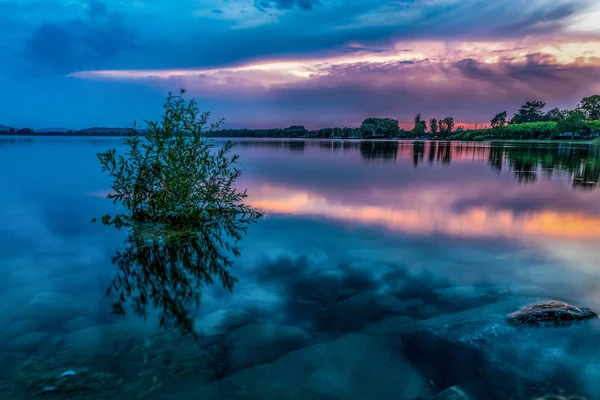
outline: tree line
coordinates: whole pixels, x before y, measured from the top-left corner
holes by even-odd
[[[568,139],[598,137],[600,132],[600,95],[593,95],[582,99],[576,108],[572,110],[555,108],[546,110],[546,103],[539,100],[526,101],[510,119],[507,111],[502,111],[494,115],[490,120],[490,124],[482,129],[466,129],[456,124],[454,117],[432,118],[427,122],[419,113],[415,118],[413,128],[409,130],[400,128],[398,120],[390,117],[369,117],[364,119],[360,127],[335,127],[310,130],[301,125],[293,125],[286,128],[262,129],[219,129],[206,133],[212,137],[251,138],[350,138],[373,139],[424,139],[457,140],[532,139]],[[78,131],[39,133],[27,128],[15,131],[12,127],[10,131],[0,132],[0,134],[90,136],[126,136],[128,131],[124,129],[95,128]],[[139,130],[138,134],[143,136],[147,133]]]

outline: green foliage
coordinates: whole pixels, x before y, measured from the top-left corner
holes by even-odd
[[[194,100],[187,101],[181,96],[168,95],[162,122],[148,122],[148,135],[143,139],[135,135],[135,129],[124,142],[128,150],[122,156],[113,149],[97,155],[103,169],[113,179],[112,192],[108,197],[125,208],[126,213],[114,216],[106,215],[101,218],[105,225],[128,228],[127,249],[118,252],[112,261],[120,270],[106,295],[114,297],[113,310],[118,315],[126,315],[126,303],[132,303],[136,314],[146,317],[147,306],[159,309],[161,325],[166,327],[168,319],[174,318],[183,331],[193,333],[193,322],[188,313],[189,307],[199,304],[202,285],[213,283],[213,276],[218,276],[225,288],[232,290],[235,279],[227,271],[233,264],[232,256],[239,257],[238,243],[247,232],[248,226],[263,215],[244,203],[246,192],[239,192],[234,185],[241,173],[236,167],[238,155],[229,156],[233,144],[228,141],[223,147],[219,147],[206,138],[206,127],[214,128],[221,123],[209,124],[210,113],[200,113]]]
[[[381,118],[369,117],[364,120],[361,125],[360,130],[362,138],[379,137],[397,137],[399,134],[399,128],[398,121],[394,119],[390,118]]]
[[[565,119],[569,116],[569,110],[561,110],[557,108],[553,108],[555,109],[550,110],[545,114],[544,119],[546,121],[552,121],[557,122],[561,121]]]
[[[259,217],[259,213],[242,203],[248,194],[236,190],[234,184],[241,172],[235,167],[238,155],[228,156],[233,144],[229,142],[219,149],[206,138],[205,130],[210,116],[208,112],[200,113],[194,100],[187,101],[181,96],[169,96],[164,108],[165,112],[162,122],[148,122],[148,133],[145,142],[135,134],[135,128],[124,142],[128,150],[124,155],[117,155],[115,148],[98,155],[103,171],[108,173],[113,181],[113,192],[107,197],[124,206],[128,213],[111,217],[107,215],[102,218],[103,224],[120,226],[135,223],[146,223],[157,224],[169,229],[199,229],[215,224],[233,233]],[[220,121],[209,126],[214,129]]]
[[[576,110],[574,111],[570,111],[566,119],[564,119],[558,122],[558,129],[560,133],[581,133],[588,130],[588,126],[585,121],[585,115],[580,111]]]
[[[513,117],[511,121],[512,124],[518,124],[536,122],[540,122],[544,120],[544,115],[543,110],[546,105],[546,103],[542,101],[527,101],[518,111]]]
[[[419,137],[424,135],[426,130],[426,123],[425,121],[421,119],[421,114],[418,114],[415,118],[415,123],[414,127],[412,131],[414,136]]]
[[[430,129],[432,134],[434,135],[438,133],[439,128],[437,119],[433,118],[430,121]]]
[[[453,131],[455,123],[453,117],[447,117],[439,121],[439,127],[440,135],[443,136],[448,136]]]
[[[595,95],[587,97],[582,99],[577,109],[582,112],[587,120],[600,120],[600,95]]]
[[[600,133],[600,120],[593,120],[591,121],[587,121],[585,122],[590,132],[596,133]]]
[[[491,127],[493,128],[506,125],[507,123],[507,111],[505,111],[495,115],[491,120]]]

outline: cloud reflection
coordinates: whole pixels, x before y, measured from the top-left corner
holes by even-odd
[[[552,238],[577,239],[591,240],[600,238],[600,217],[567,211],[541,210],[521,215],[509,210],[489,209],[485,207],[471,207],[459,211],[453,210],[450,203],[436,203],[415,201],[408,204],[399,204],[395,207],[386,206],[349,204],[331,200],[326,197],[305,191],[269,186],[252,189],[253,198],[252,205],[273,214],[278,214],[323,217],[330,219],[362,224],[375,224],[391,230],[414,234],[443,234],[461,237],[475,237]],[[427,197],[425,192],[420,197]],[[433,197],[439,198],[437,192]]]

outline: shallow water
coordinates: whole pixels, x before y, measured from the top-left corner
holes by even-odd
[[[137,287],[160,288],[161,280],[137,280],[111,262],[115,252],[124,248],[125,235],[89,221],[114,210],[111,201],[104,198],[111,184],[101,171],[94,153],[121,146],[118,138],[6,138],[0,138],[0,273],[0,393],[4,399],[52,398],[235,399],[427,399],[457,384],[474,399],[528,399],[556,393],[600,398],[600,350],[596,349],[600,334],[598,321],[563,328],[517,329],[505,326],[503,316],[531,302],[552,298],[600,310],[598,239],[600,235],[600,147],[564,144],[508,144],[360,141],[236,140],[235,152],[240,153],[243,175],[238,186],[248,189],[250,203],[268,213],[241,242],[241,254],[231,272],[238,280],[231,294],[217,282],[203,287],[201,305],[185,304],[203,335],[198,339],[181,335],[172,320],[166,333],[156,322],[163,305],[149,307],[146,321],[130,312],[125,317],[114,315],[108,290],[118,277]]]

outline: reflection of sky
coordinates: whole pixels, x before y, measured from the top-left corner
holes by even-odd
[[[364,159],[358,149],[337,152],[308,145],[303,152],[271,148],[238,146],[243,173],[239,186],[248,188],[251,203],[268,212],[270,218],[259,223],[244,242],[241,264],[251,266],[266,257],[307,254],[313,258],[331,260],[331,268],[340,260],[399,263],[411,268],[455,274],[465,281],[489,280],[501,282],[513,279],[523,282],[585,285],[587,274],[594,274],[600,259],[595,243],[600,237],[600,191],[574,191],[568,177],[558,174],[526,184],[519,183],[507,166],[499,175],[489,164],[486,157],[466,151],[453,155],[451,164],[426,161],[414,168],[412,152],[402,149],[392,162]],[[110,257],[120,242],[110,229],[90,224],[90,219],[111,212],[111,201],[102,198],[110,186],[110,180],[103,175],[94,154],[120,143],[115,139],[88,139],[42,138],[30,143],[9,144],[0,141],[0,186],[4,188],[0,201],[0,258],[6,260],[6,266],[18,264],[19,268],[10,269],[0,287],[8,287],[31,276],[76,272],[81,268],[110,263]],[[544,275],[549,266],[569,270],[567,275]],[[105,279],[95,283],[103,294]],[[112,270],[102,272],[106,280]]]

